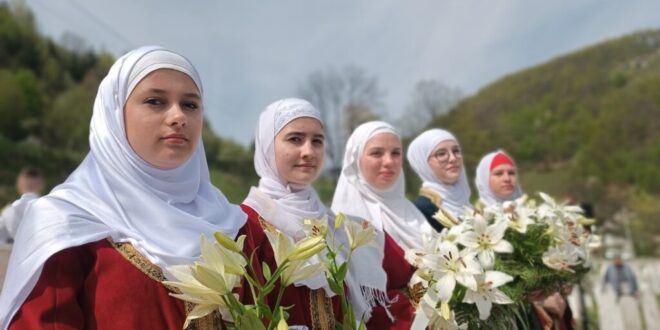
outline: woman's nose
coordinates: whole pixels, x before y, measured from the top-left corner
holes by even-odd
[[[185,114],[183,110],[180,106],[176,105],[174,105],[169,109],[167,110],[167,114],[166,123],[170,126],[179,126],[184,127],[186,124],[186,118]]]

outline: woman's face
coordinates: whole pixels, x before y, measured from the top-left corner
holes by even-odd
[[[324,130],[320,122],[316,119],[309,117],[302,117],[293,120],[285,126],[280,131],[275,137],[274,146],[275,159],[277,168],[279,174],[286,182],[301,185],[309,185],[317,178],[323,163],[325,148],[325,139]]]
[[[129,96],[124,107],[125,128],[127,139],[131,147],[143,160],[156,167],[164,169],[171,169],[179,166],[186,162],[193,154],[199,141],[202,128],[203,112],[201,95],[194,81],[187,75],[178,71],[169,69],[160,69],[152,72],[139,82]]]
[[[512,195],[516,189],[517,183],[517,168],[509,164],[501,164],[492,169],[489,178],[489,186],[491,191],[499,198],[505,199]]]
[[[385,189],[389,188],[395,183],[401,172],[402,164],[402,148],[400,139],[397,135],[390,133],[380,133],[369,139],[365,146],[359,161],[361,174],[368,184],[378,189]]]
[[[463,165],[463,160],[462,151],[456,141],[452,140],[446,140],[439,143],[434,149],[427,161],[434,174],[442,183],[451,185],[456,183],[461,173]]]

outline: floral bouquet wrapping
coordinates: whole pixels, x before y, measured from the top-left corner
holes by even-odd
[[[253,268],[252,257],[243,253],[244,234],[235,241],[218,231],[214,234],[215,242],[209,242],[203,234],[200,243],[201,255],[193,265],[181,265],[167,268],[175,280],[162,282],[179,291],[173,296],[194,305],[187,318],[183,327],[187,328],[191,321],[219,311],[225,329],[287,329],[287,309],[292,306],[280,306],[284,289],[294,283],[323,273],[331,290],[341,298],[341,305],[344,319],[338,328],[345,329],[363,328],[365,324],[356,322],[351,306],[345,294],[344,282],[348,269],[349,261],[353,251],[363,246],[374,244],[376,235],[375,228],[365,221],[359,222],[348,220],[342,214],[338,214],[330,231],[326,219],[304,219],[304,229],[306,237],[296,242],[291,238],[271,226],[264,227],[275,256],[277,268],[272,270],[264,261],[261,265],[262,278]],[[251,296],[253,304],[244,304],[236,292],[237,287],[246,286],[242,292]],[[274,307],[264,303],[265,298],[279,286]],[[340,244],[335,238],[339,230],[343,231],[341,236],[347,238]]]
[[[413,292],[423,292],[419,303],[422,311],[426,316],[432,329],[472,329],[487,328],[504,329],[515,324],[524,328],[527,324],[526,310],[529,296],[555,293],[562,285],[576,283],[589,269],[589,248],[599,241],[582,226],[594,222],[583,217],[581,208],[557,203],[545,193],[539,193],[541,200],[540,205],[524,196],[512,202],[466,210],[458,220],[441,209],[434,217],[446,227],[441,233],[425,238],[424,249],[407,251],[407,259],[418,268],[410,284]]]

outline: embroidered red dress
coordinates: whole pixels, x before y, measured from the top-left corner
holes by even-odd
[[[161,283],[164,277],[160,268],[152,264],[129,244],[115,244],[106,239],[66,249],[51,256],[44,265],[39,280],[30,294],[12,320],[9,329],[13,330],[34,329],[173,329],[182,330],[188,311],[192,306],[170,296],[171,291]],[[216,314],[192,321],[188,329],[216,329],[220,327],[220,317]],[[244,227],[239,234],[243,233]]]
[[[109,240],[101,240],[63,250],[51,256],[46,262],[36,285],[13,319],[9,329],[135,329],[147,327],[156,329],[181,329],[186,316],[183,302],[170,296],[168,289],[157,280],[156,276],[162,276],[159,269],[152,265],[140,269],[131,262],[140,263],[137,258],[130,262]]]
[[[341,322],[341,304],[338,296],[327,298],[324,289],[312,290],[304,286],[289,286],[284,291],[281,302],[281,306],[294,306],[286,312],[290,314],[287,323],[291,326],[305,326],[311,329],[334,329],[336,321]],[[263,276],[261,270],[261,263],[265,261],[272,272],[277,268],[274,253],[262,226],[259,213],[243,203],[241,207],[248,217],[244,230],[247,235],[244,245],[244,251],[247,256],[254,254],[253,266],[258,276]],[[273,307],[276,301],[279,288],[277,285],[265,302]],[[243,295],[242,300],[246,303],[252,303],[252,298],[248,295]]]

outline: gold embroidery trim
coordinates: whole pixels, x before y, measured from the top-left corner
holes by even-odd
[[[160,283],[166,280],[161,269],[146,258],[129,242],[114,243],[109,237],[108,240],[113,246],[122,256],[139,270],[150,278]],[[190,330],[207,330],[216,329],[216,324],[219,320],[217,310],[216,312],[195,320],[191,321],[187,329]],[[195,306],[195,304],[185,301],[184,302],[186,316],[190,313]],[[174,287],[163,284],[168,290],[174,293],[181,294],[181,291]]]
[[[327,330],[335,329],[335,319],[333,310],[332,299],[325,297],[325,289],[319,289],[315,290],[310,290],[310,310],[312,321],[312,329]]]
[[[425,187],[421,187],[418,195],[428,198],[433,204],[439,208],[441,207],[442,203],[442,198],[440,194],[433,190],[429,188]]]
[[[277,229],[270,223],[262,217],[258,215],[258,219],[262,229],[268,232],[275,233],[277,232]]]

